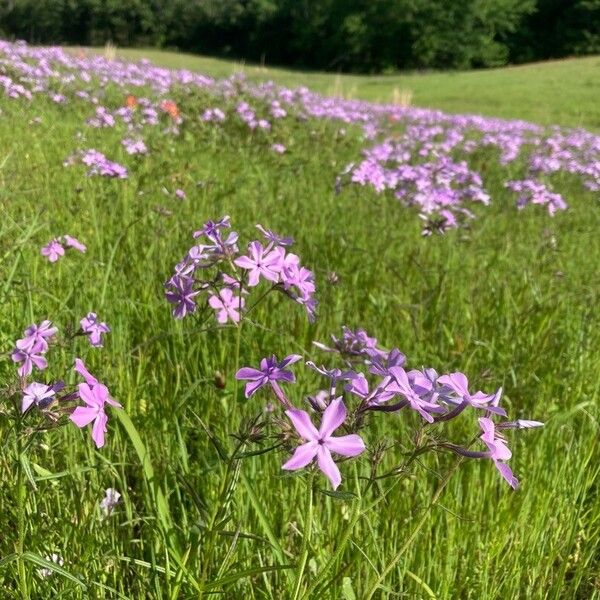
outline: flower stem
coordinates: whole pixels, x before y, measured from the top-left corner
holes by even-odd
[[[16,488],[17,529],[17,542],[16,553],[18,554],[17,563],[20,595],[25,600],[29,600],[25,562],[23,557],[25,532],[25,512],[26,490],[21,461],[21,445],[18,431],[16,434],[16,472],[17,477]]]
[[[306,499],[305,516],[305,522],[302,547],[300,559],[298,567],[292,600],[298,600],[300,593],[300,589],[302,585],[302,581],[308,558],[309,549],[312,532],[313,508],[313,494],[314,472],[310,472],[307,483],[308,491]]]
[[[429,505],[420,518],[410,535],[396,554],[377,578],[369,590],[368,594],[364,596],[365,600],[370,600],[388,575],[396,566],[405,552],[411,545],[428,518],[430,511],[436,504],[444,489],[454,474],[462,463],[464,459],[461,457],[454,465],[439,485]]]

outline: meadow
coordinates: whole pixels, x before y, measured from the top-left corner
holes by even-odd
[[[224,78],[240,72],[251,81],[273,81],[287,87],[305,86],[322,94],[386,103],[395,101],[455,113],[472,113],[511,119],[522,119],[545,125],[584,127],[593,131],[600,131],[600,108],[597,101],[600,90],[600,57],[596,56],[551,61],[501,68],[461,72],[457,71],[439,72],[431,71],[367,76],[295,71],[174,52],[128,48],[109,48],[108,52],[126,60],[150,59],[154,64],[173,69],[187,68],[217,78]],[[107,48],[94,48],[93,52],[102,55],[107,54]]]
[[[599,57],[575,61],[592,83],[558,64],[529,70],[512,94],[505,89],[518,69],[395,79],[381,92],[376,79],[341,80],[352,100],[287,89],[298,83],[325,93],[340,85],[332,75],[267,74],[286,89],[264,83],[261,73],[215,81],[231,73],[153,52],[151,60],[182,71],[124,62],[81,50],[39,49],[2,42],[0,49],[0,209],[0,412],[2,488],[0,492],[0,588],[6,598],[344,598],[600,598],[599,408],[600,380],[600,237],[600,148],[598,108],[588,94],[597,88]],[[467,373],[473,389],[491,394],[482,411],[471,403],[460,418],[431,424],[423,415],[449,415],[462,402],[439,380],[414,400],[421,410],[373,411],[359,431],[358,387],[342,394],[366,449],[339,464],[343,482],[335,491],[318,468],[281,470],[299,442],[283,409],[267,387],[247,397],[235,373],[272,355],[303,357],[290,366],[299,381],[280,384],[292,406],[312,413],[315,424],[336,393],[306,402],[326,381],[302,362],[362,371],[373,385],[372,370],[395,347],[406,355],[408,368]],[[284,242],[264,239],[256,224],[295,239],[292,249],[306,268],[304,290],[280,277],[253,288],[237,258],[251,239],[290,253]],[[509,419],[544,422],[543,427],[505,429],[518,489],[509,487],[488,457],[480,460],[450,450],[449,440],[467,450],[483,450],[476,417],[492,417],[499,387]],[[71,366],[78,356],[122,407],[109,406],[105,445],[72,420],[74,403],[82,409],[82,384],[100,390],[99,382]],[[59,329],[46,349],[48,368],[18,377],[15,344],[28,326],[47,320]],[[196,294],[181,302],[178,276],[197,276],[205,266],[242,277],[235,283],[218,274],[207,284],[194,280]],[[215,255],[215,222],[227,215],[239,238],[239,251]],[[50,385],[65,380],[62,390],[22,412],[23,389],[34,381]],[[463,115],[358,100],[388,101],[397,85],[413,91],[412,103]],[[543,103],[522,100],[525,88],[551,90],[545,76],[561,89]],[[247,300],[241,319],[225,307],[224,288]],[[343,326],[367,331],[372,339],[339,340]],[[540,124],[477,117],[473,114],[531,120]],[[314,321],[310,317],[313,283],[318,304]],[[98,324],[80,322],[96,312]],[[320,350],[316,340],[339,352]],[[471,79],[480,96],[463,84]]]

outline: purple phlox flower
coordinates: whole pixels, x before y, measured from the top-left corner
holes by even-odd
[[[29,339],[25,340],[17,340],[16,347],[11,354],[11,358],[14,363],[22,363],[18,370],[18,376],[25,377],[31,374],[34,366],[41,371],[47,368],[47,361],[42,354],[47,350],[47,345],[40,341],[36,341],[32,346]]]
[[[231,276],[224,272],[220,274],[221,281],[228,287],[238,290],[240,289],[241,285],[240,281]],[[249,293],[247,289],[243,289],[241,293],[246,295]]]
[[[86,245],[82,243],[77,239],[67,234],[62,237],[64,243],[68,247],[74,248],[80,252],[85,253],[87,249]]]
[[[290,237],[283,237],[277,234],[271,230],[265,228],[261,225],[257,223],[256,228],[264,235],[265,239],[276,246],[288,247],[294,244],[294,239]]]
[[[24,332],[25,338],[19,341],[23,343],[19,347],[24,348],[33,347],[36,343],[40,343],[44,349],[43,352],[47,351],[48,347],[48,342],[55,336],[58,331],[58,328],[52,325],[51,321],[47,320],[43,320],[39,325],[33,324],[28,327]]]
[[[173,276],[168,283],[170,287],[165,294],[167,301],[172,304],[176,305],[172,312],[173,316],[177,319],[182,319],[188,314],[193,313],[196,309],[195,297],[201,292],[194,290],[193,286],[194,282],[191,277],[183,276]]]
[[[414,391],[421,397],[429,395],[433,398],[437,398],[439,395],[437,392],[436,383],[438,379],[438,375],[435,369],[428,369],[418,370],[416,369],[412,370],[407,373],[411,385]]]
[[[440,413],[444,412],[444,408],[428,399],[420,397],[412,386],[408,375],[402,367],[392,367],[389,372],[394,379],[396,384],[394,388],[396,392],[404,397],[408,402],[410,408],[418,412],[422,418],[430,423],[434,421],[433,416],[429,413]]]
[[[217,311],[217,321],[222,324],[230,320],[235,323],[240,322],[240,311],[245,307],[245,298],[234,294],[232,288],[226,287],[220,290],[218,294],[211,294],[208,302],[210,307]]]
[[[504,440],[496,435],[495,430],[495,426],[492,420],[486,417],[477,419],[483,432],[480,438],[486,445],[489,451],[489,457],[493,460],[496,467],[502,476],[513,489],[518,488],[518,480],[513,474],[509,466],[503,462],[509,460],[512,455]]]
[[[323,376],[327,377],[330,381],[330,398],[334,398],[338,381],[350,381],[356,377],[358,374],[351,370],[343,371],[338,368],[328,369],[324,366],[318,367],[313,361],[307,361],[305,364],[310,368]]]
[[[329,391],[325,390],[320,390],[315,394],[307,397],[307,401],[315,411],[320,412],[324,411],[327,407],[330,402],[331,396]]]
[[[182,262],[175,266],[175,274],[179,276],[189,276],[198,268],[206,268],[212,266],[219,258],[215,253],[215,247],[213,246],[200,244],[190,248],[186,257]]]
[[[390,375],[390,368],[395,367],[402,367],[406,361],[406,356],[398,349],[394,347],[387,355],[371,356],[371,364],[369,368],[370,373],[384,377]]]
[[[115,124],[115,120],[113,116],[106,108],[102,106],[98,106],[96,109],[96,113],[95,118],[91,118],[87,120],[88,125],[96,128],[109,127],[113,127]]]
[[[506,411],[497,405],[501,394],[501,390],[492,396],[479,391],[472,395],[468,389],[468,379],[462,372],[456,372],[448,375],[444,375],[438,378],[437,382],[443,387],[440,393],[446,401],[465,406],[467,405],[499,415],[506,416]],[[444,392],[455,392],[457,399],[456,399]]]
[[[270,384],[277,394],[280,389],[277,381],[284,381],[290,383],[295,383],[295,375],[290,371],[285,368],[303,358],[299,355],[292,354],[279,361],[278,361],[275,355],[261,359],[259,369],[248,367],[240,368],[236,374],[236,379],[249,381],[245,387],[245,396],[248,398],[266,384]]]
[[[53,401],[56,391],[55,386],[51,386],[43,383],[33,382],[23,390],[23,395],[21,409],[22,413],[24,413],[34,404],[40,408],[46,408]]]
[[[358,356],[365,355],[373,360],[387,356],[387,352],[377,348],[377,339],[369,336],[364,329],[360,329],[353,330],[343,325],[342,329],[343,333],[341,339],[331,335],[333,344],[340,353]]]
[[[87,384],[91,387],[99,384],[98,379],[93,376],[87,369],[83,360],[79,358],[75,358],[74,365],[74,369],[78,374],[82,376]]]
[[[222,239],[218,234],[217,237],[217,243],[211,247],[211,250],[216,257],[223,256],[231,256],[237,254],[238,250],[237,241],[239,237],[238,233],[231,231],[226,239]]]
[[[116,489],[112,488],[107,488],[105,491],[105,497],[101,500],[100,504],[100,508],[104,516],[106,517],[112,514],[112,513],[120,501],[121,495]]]
[[[286,152],[286,148],[283,144],[279,143],[275,143],[271,145],[271,151],[272,149],[275,153],[282,154]]]
[[[47,257],[50,262],[56,262],[59,258],[63,256],[65,252],[64,248],[58,239],[53,239],[45,246],[41,247],[41,254],[46,257]]]
[[[143,140],[138,140],[126,138],[122,140],[122,144],[125,148],[126,152],[131,155],[146,154],[148,150]]]
[[[126,167],[110,160],[102,153],[94,149],[90,149],[83,152],[81,159],[82,163],[89,167],[88,172],[88,176],[97,175],[116,178],[127,178],[128,175]]]
[[[225,121],[226,117],[225,113],[221,109],[217,108],[207,108],[200,117],[202,121],[208,122],[212,121],[217,122],[221,122]]]
[[[304,299],[309,299],[315,291],[314,274],[308,269],[301,266],[297,255],[289,253],[282,259],[280,274],[280,280],[286,290],[295,287]],[[279,249],[280,253],[284,249]]]
[[[358,373],[356,377],[352,378],[345,388],[345,390],[361,398],[364,406],[380,405],[392,399],[396,394],[396,389],[395,385],[390,385],[395,381],[390,377],[385,377],[371,392],[369,388],[369,382],[363,373]]]
[[[305,308],[309,322],[314,323],[316,318],[317,300],[313,297],[298,297],[294,300]]]
[[[82,330],[88,337],[91,345],[95,347],[102,347],[102,335],[111,331],[108,325],[104,322],[99,322],[96,313],[90,312],[80,320],[80,325]]]
[[[210,220],[205,223],[200,230],[198,230],[193,233],[193,237],[196,238],[203,236],[208,237],[211,241],[215,241],[217,237],[220,239],[220,230],[226,228],[230,228],[230,218],[227,214],[218,221],[214,221]]]
[[[186,194],[184,190],[180,189],[176,189],[174,193],[175,193],[175,195],[178,199],[183,200],[186,198]]]
[[[117,408],[122,408],[121,405],[109,396],[108,388],[102,384],[97,383],[92,387],[87,383],[78,384],[79,397],[86,403],[85,407],[77,406],[70,416],[71,421],[78,427],[82,428],[93,422],[92,433],[92,438],[95,443],[97,448],[103,447],[105,442],[105,435],[107,428],[108,417],[105,411],[105,403]]]
[[[306,467],[316,456],[318,467],[330,481],[334,491],[341,484],[341,474],[331,455],[332,452],[346,457],[354,457],[362,453],[365,449],[365,445],[360,435],[354,434],[333,437],[332,433],[344,423],[346,416],[346,408],[341,398],[337,398],[330,403],[323,413],[321,424],[319,430],[314,426],[307,412],[297,409],[289,409],[286,413],[300,437],[307,442],[297,447],[293,455],[281,468],[288,470],[296,470]]]
[[[281,254],[273,250],[268,245],[265,249],[259,241],[254,241],[248,244],[248,252],[249,256],[241,256],[234,260],[234,264],[249,271],[248,285],[251,287],[258,285],[261,276],[270,281],[275,282],[279,281],[279,273],[281,269]]]
[[[318,373],[330,379],[334,385],[339,381],[349,381],[357,377],[357,373],[351,370],[343,371],[341,369],[337,368],[328,369],[323,366],[319,367],[312,361],[306,361],[306,365]]]

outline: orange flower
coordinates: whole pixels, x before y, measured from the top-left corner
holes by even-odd
[[[163,100],[160,104],[160,108],[171,116],[172,119],[176,119],[179,115],[179,111],[177,105],[174,101],[168,100]]]
[[[136,97],[132,95],[127,95],[126,98],[125,104],[127,107],[132,109],[136,107],[138,103]]]

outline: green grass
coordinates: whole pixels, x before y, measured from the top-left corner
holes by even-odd
[[[117,49],[116,55],[134,61],[146,56],[156,64],[170,68],[183,68],[197,71],[221,78],[241,71],[254,80],[272,80],[286,86],[304,85],[316,91],[330,95],[339,95],[386,103],[396,100],[410,101],[413,106],[434,108],[453,113],[471,113],[526,120],[548,125],[554,124],[600,130],[600,56],[545,62],[513,67],[465,72],[427,73],[414,73],[374,76],[337,75],[325,73],[299,72],[275,68],[246,65],[242,63],[178,53],[143,49]],[[94,51],[104,52],[103,48]]]
[[[80,354],[123,405],[140,437],[112,412],[107,447],[96,452],[86,433],[69,426],[37,438],[29,452],[36,489],[27,481],[23,512],[18,510],[15,453],[10,446],[8,410],[1,409],[0,560],[15,551],[19,517],[25,518],[24,549],[36,556],[58,551],[65,559],[64,570],[86,584],[87,591],[60,573],[43,580],[34,573],[37,566],[25,560],[22,586],[35,598],[194,598],[200,581],[227,599],[291,598],[296,566],[304,548],[307,552],[306,581],[308,586],[333,556],[330,587],[311,598],[360,599],[400,551],[455,458],[428,456],[395,485],[389,479],[360,499],[338,499],[321,494],[327,483],[318,475],[310,545],[304,546],[306,488],[298,478],[280,478],[283,453],[273,453],[229,465],[219,459],[198,418],[230,448],[243,418],[262,413],[264,396],[241,402],[234,394],[236,332],[230,329],[196,332],[193,322],[172,320],[161,285],[191,244],[191,232],[208,219],[230,213],[234,227],[248,240],[257,222],[296,237],[298,255],[317,272],[321,314],[313,327],[295,306],[273,300],[260,308],[242,332],[240,364],[254,364],[263,354],[301,352],[313,357],[312,339],[325,341],[344,324],[364,327],[385,346],[399,345],[414,366],[433,365],[441,371],[462,369],[485,390],[503,384],[511,416],[546,421],[545,429],[511,436],[514,469],[521,478],[521,490],[512,493],[488,462],[461,464],[414,539],[389,573],[374,598],[571,598],[600,598],[599,432],[600,349],[600,207],[595,197],[565,175],[553,181],[571,208],[553,219],[532,207],[518,214],[490,156],[482,155],[493,206],[481,209],[470,229],[426,239],[420,238],[418,218],[393,200],[353,187],[335,196],[333,179],[361,147],[356,136],[336,137],[334,124],[286,125],[280,133],[290,152],[280,157],[235,130],[196,130],[179,138],[149,135],[150,155],[136,162],[121,148],[122,131],[86,129],[89,106],[73,103],[61,107],[37,97],[31,104],[0,98],[0,127],[0,334],[2,387],[14,384],[14,366],[6,355],[26,324],[50,317],[64,332],[92,309],[113,327],[102,350],[90,350],[85,339],[50,350],[50,374],[59,378]],[[357,95],[382,99],[395,84],[415,90],[414,103],[453,109],[568,123],[599,124],[599,107],[583,101],[589,91],[584,79],[543,104],[515,82],[543,91],[571,63],[592,77],[599,58],[548,65],[548,80],[526,81],[537,67],[468,74],[348,79],[357,82]],[[78,147],[78,131],[85,131],[85,144],[131,166],[131,177],[123,182],[85,177],[81,167],[64,168],[61,161]],[[397,464],[416,418],[403,414],[383,420],[367,440],[371,444],[380,436],[398,447],[385,458],[387,467]],[[71,254],[52,266],[39,255],[40,246],[66,232],[88,243],[87,255]],[[99,519],[98,504],[107,486],[122,491],[124,502],[110,519]],[[2,597],[19,597],[17,560],[0,566]],[[326,89],[332,78],[287,73],[283,79]],[[223,63],[180,57],[185,66],[217,74]],[[316,381],[303,375],[295,393],[298,405]],[[183,203],[160,191],[184,187],[189,197]],[[340,556],[335,553],[355,515],[360,515]],[[176,55],[151,53],[151,58],[175,66]],[[362,476],[370,471],[367,455],[354,463]],[[348,462],[342,470],[351,490],[355,468]],[[284,564],[294,569],[260,573],[261,568]],[[211,537],[206,525],[221,520],[220,533]],[[224,391],[213,384],[217,371],[226,378]],[[485,80],[507,93],[496,100]],[[340,275],[336,287],[326,283],[330,270]],[[458,83],[470,80],[476,93]],[[41,125],[28,124],[41,115]]]

